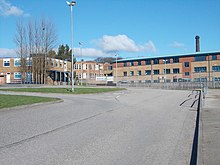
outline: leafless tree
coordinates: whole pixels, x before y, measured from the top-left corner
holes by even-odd
[[[49,70],[51,65],[50,64],[48,56],[48,52],[50,52],[56,45],[57,37],[55,28],[54,24],[50,21],[45,19],[46,18],[43,18],[39,21],[35,20],[33,24],[30,20],[29,22],[26,29],[22,21],[17,22],[17,33],[15,37],[15,41],[17,45],[18,49],[18,51],[17,52],[21,60],[21,72],[24,77],[26,72],[30,72],[32,73],[33,81],[36,83],[42,83],[46,84],[47,76],[47,70]],[[25,60],[29,60],[28,63],[32,63],[32,67],[26,65],[27,61]]]
[[[17,22],[16,28],[17,32],[15,36],[14,40],[17,46],[16,54],[17,52],[19,59],[20,57],[20,64],[21,62],[20,70],[22,79],[22,83],[25,79],[25,74],[27,70],[26,66],[27,52],[27,39],[26,30],[25,28],[22,20],[21,20]]]

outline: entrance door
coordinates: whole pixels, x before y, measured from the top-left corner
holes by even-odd
[[[6,83],[10,83],[10,73],[7,73],[6,78]]]

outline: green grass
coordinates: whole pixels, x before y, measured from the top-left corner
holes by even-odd
[[[29,96],[13,95],[8,95],[0,94],[0,109],[5,108],[16,107],[14,106],[28,105],[36,103],[42,103],[54,101],[61,100],[57,98],[38,97],[34,96]]]
[[[32,92],[49,93],[59,93],[68,94],[72,94],[71,90],[72,89],[64,88],[6,88],[8,89],[4,88],[6,89],[0,89],[1,90],[7,91],[22,92]],[[73,94],[90,94],[106,92],[110,92],[114,91],[125,90],[124,88],[74,88],[74,92]]]

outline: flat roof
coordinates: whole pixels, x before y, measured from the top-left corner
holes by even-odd
[[[209,52],[196,52],[184,54],[178,54],[170,55],[158,56],[144,57],[130,58],[117,60],[117,62],[124,62],[129,61],[136,61],[140,60],[155,59],[164,58],[179,57],[194,56],[207,55],[220,54],[220,51],[211,51]],[[115,63],[116,62],[114,59],[113,63]]]

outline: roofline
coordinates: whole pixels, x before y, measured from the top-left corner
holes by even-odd
[[[220,51],[211,51],[209,52],[196,52],[184,54],[178,54],[170,55],[158,56],[146,57],[130,58],[118,60],[117,61],[118,62],[124,62],[128,61],[141,60],[153,59],[164,58],[179,57],[191,56],[196,55],[209,55],[216,54],[220,54]],[[114,63],[116,62],[116,60],[115,59],[113,62]]]

